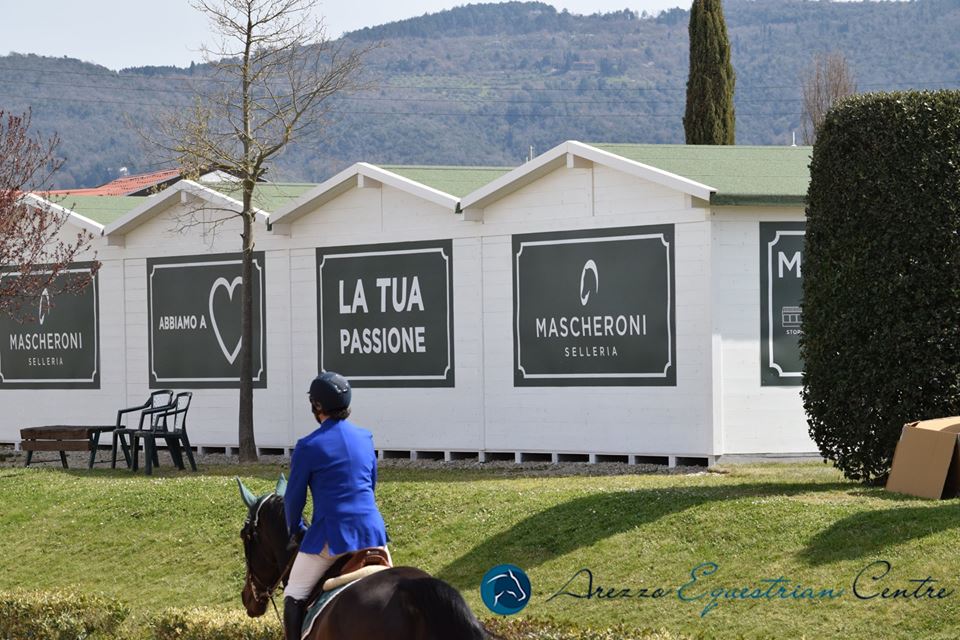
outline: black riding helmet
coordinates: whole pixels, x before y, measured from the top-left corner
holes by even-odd
[[[325,413],[329,413],[348,408],[350,404],[352,394],[350,385],[346,378],[336,372],[325,371],[313,379],[310,386],[309,393],[310,400],[319,405]]]

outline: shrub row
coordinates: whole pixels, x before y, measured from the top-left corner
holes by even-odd
[[[129,607],[116,600],[99,596],[60,591],[46,592],[0,592],[0,640],[178,640],[275,640],[283,635],[276,616],[269,614],[257,619],[248,618],[244,612],[202,608],[169,609],[150,619],[131,620]],[[552,620],[489,618],[483,621],[489,630],[504,640],[680,640],[677,636],[661,631],[634,631],[621,626],[601,629],[584,629]]]
[[[226,611],[214,609],[193,608],[184,610],[171,609],[160,614],[151,626],[152,632],[149,640],[275,640],[283,637],[283,631],[275,614],[271,611],[259,618],[250,618],[242,611]]]
[[[620,625],[604,628],[581,628],[571,624],[548,619],[526,618],[491,618],[482,620],[487,629],[504,640],[682,640],[682,636],[677,636],[663,630],[635,630]]]
[[[122,603],[101,597],[61,591],[43,592],[14,591],[10,592],[0,592],[0,640],[90,640],[114,638],[129,611]]]
[[[244,612],[196,608],[190,609],[169,609],[153,617],[130,617],[130,607],[114,599],[65,591],[33,592],[19,590],[11,592],[0,592],[0,640],[269,640],[275,640],[282,635],[282,628],[274,615],[251,620]]]

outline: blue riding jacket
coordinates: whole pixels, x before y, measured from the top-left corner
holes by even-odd
[[[298,441],[292,455],[290,476],[284,497],[284,504],[288,531],[292,533],[304,527],[302,516],[308,486],[313,498],[313,518],[301,544],[300,551],[307,553],[320,553],[326,543],[332,555],[369,547],[386,545],[387,537],[384,522],[375,502],[374,491],[377,478],[377,461],[371,432],[344,420],[327,419],[315,431]]]

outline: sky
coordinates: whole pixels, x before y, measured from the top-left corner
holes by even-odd
[[[134,66],[167,65],[188,66],[191,61],[200,61],[199,45],[213,42],[205,17],[190,6],[188,0],[48,0],[17,1],[7,0],[0,26],[0,55],[16,52],[58,57],[65,56],[99,64],[114,70]],[[466,4],[499,0],[319,0],[319,10],[324,19],[329,37],[337,37],[344,32],[441,11]],[[626,9],[654,14],[675,6],[690,7],[690,0],[546,0],[549,4],[576,14],[616,11]]]

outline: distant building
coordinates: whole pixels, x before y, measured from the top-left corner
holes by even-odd
[[[47,192],[52,196],[62,196],[66,195],[81,196],[124,196],[141,197],[155,194],[169,187],[183,179],[181,171],[177,169],[168,169],[147,173],[126,176],[127,170],[125,166],[120,169],[121,176],[116,179],[97,187],[57,190]],[[198,181],[202,183],[222,183],[236,180],[231,174],[221,170],[208,170],[201,175]]]

